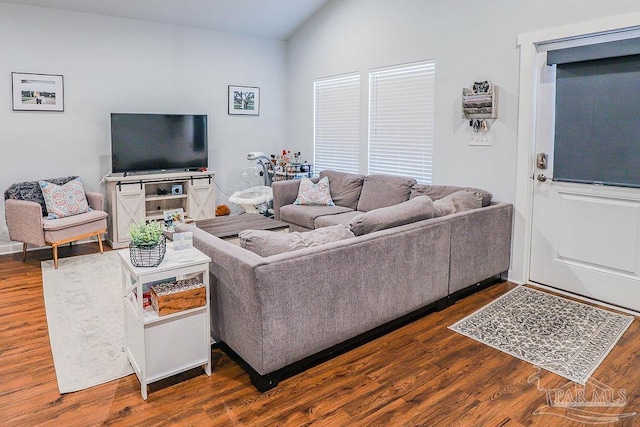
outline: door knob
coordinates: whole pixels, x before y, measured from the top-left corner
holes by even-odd
[[[538,174],[536,178],[537,180],[541,182],[545,182],[547,179],[547,177],[543,174]]]

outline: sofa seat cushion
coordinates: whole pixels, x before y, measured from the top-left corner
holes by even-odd
[[[357,236],[406,224],[422,220],[433,218],[435,213],[434,202],[429,198],[425,196],[419,196],[407,201],[394,205],[369,211],[356,216],[350,221],[350,230]]]
[[[59,219],[47,219],[45,216],[42,221],[44,229],[44,241],[50,244],[56,242],[64,241],[69,239],[74,240],[79,236],[92,234],[105,231],[107,227],[107,213],[103,211],[93,210],[89,212]]]
[[[410,200],[411,188],[418,182],[413,178],[376,174],[366,176],[364,181],[357,207],[358,211],[365,212],[398,204]]]
[[[314,222],[314,228],[317,228],[331,226],[341,224],[347,227],[350,227],[350,223],[353,218],[363,213],[362,212],[356,211],[352,211],[331,215],[327,215],[321,216],[316,218]]]
[[[351,211],[350,208],[339,206],[328,206],[306,205],[287,205],[280,208],[280,220],[286,222],[304,227],[309,229],[313,229],[315,219],[321,216],[338,214]]]
[[[435,209],[435,216],[438,217],[469,210],[481,208],[483,205],[483,196],[482,192],[468,189],[464,189],[453,193],[447,196],[433,202]],[[418,198],[425,197],[427,196],[419,196],[411,200]]]
[[[346,227],[342,225],[335,225],[305,232],[294,232],[284,233],[267,230],[246,230],[242,231],[238,234],[240,246],[257,254],[264,257],[320,245],[353,237],[355,237],[353,233]]]
[[[330,189],[331,197],[336,205],[350,208],[356,210],[361,193],[365,177],[364,175],[347,173],[329,170],[324,170],[320,172],[320,178],[328,177]]]
[[[45,231],[54,231],[68,228],[74,226],[78,226],[95,222],[106,218],[108,214],[104,211],[91,210],[91,211],[84,213],[62,218],[54,219],[43,217],[42,222],[43,228]]]
[[[422,195],[429,196],[432,200],[436,201],[461,190],[468,190],[480,193],[482,197],[482,206],[484,207],[490,205],[492,198],[492,193],[481,189],[469,187],[434,185],[415,184],[412,188],[410,198],[413,198]]]

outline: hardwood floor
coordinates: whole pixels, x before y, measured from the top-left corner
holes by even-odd
[[[546,408],[546,390],[574,384],[545,370],[539,373],[539,382],[527,380],[537,372],[532,365],[451,331],[447,327],[516,286],[506,281],[460,300],[455,305],[426,317],[329,361],[281,382],[276,389],[260,395],[250,384],[248,375],[224,354],[214,349],[214,371],[210,378],[199,369],[151,386],[148,401],[142,401],[138,379],[133,375],[82,391],[59,395],[48,336],[41,281],[40,260],[52,258],[49,250],[29,252],[26,263],[21,261],[21,254],[0,255],[0,426],[176,425],[193,426],[489,426],[559,426],[584,425],[565,417],[576,417],[576,410],[545,409],[560,415],[538,414]],[[616,398],[621,389],[625,389],[626,405],[615,408],[582,408],[597,413],[617,414],[640,412],[640,323],[637,318],[592,377],[612,388]],[[60,257],[97,252],[97,243],[60,248]],[[624,426],[640,425],[640,414],[609,425]]]

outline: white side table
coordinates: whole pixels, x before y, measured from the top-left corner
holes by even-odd
[[[147,384],[160,380],[199,366],[204,366],[207,375],[211,375],[210,309],[209,302],[209,266],[210,258],[194,248],[174,252],[170,242],[164,258],[160,266],[144,268],[132,266],[128,249],[119,250],[122,269],[122,292],[125,311],[125,342],[127,356],[141,384],[141,392],[143,399],[147,400]],[[143,284],[174,278],[178,280],[191,277],[198,277],[206,287],[206,305],[159,317],[151,306],[143,307]]]

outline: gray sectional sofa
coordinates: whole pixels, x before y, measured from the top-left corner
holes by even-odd
[[[300,181],[275,182],[273,186],[275,218],[290,223],[293,231],[303,231],[328,226],[362,224],[363,212],[368,228],[354,237],[265,257],[213,236],[193,226],[183,226],[194,233],[194,246],[211,257],[212,334],[222,347],[244,367],[257,390],[264,391],[276,386],[279,380],[352,347],[435,309],[443,308],[461,294],[489,280],[495,280],[509,268],[512,219],[512,204],[491,201],[491,194],[482,190],[457,187],[418,185],[413,179],[375,175],[365,176],[326,171],[320,176],[328,176],[334,206],[293,206]],[[411,200],[421,196],[420,203],[434,209],[430,218],[397,225],[380,226],[380,220],[402,210],[403,204],[416,206]],[[471,209],[454,196],[465,192],[473,194],[479,205]]]

